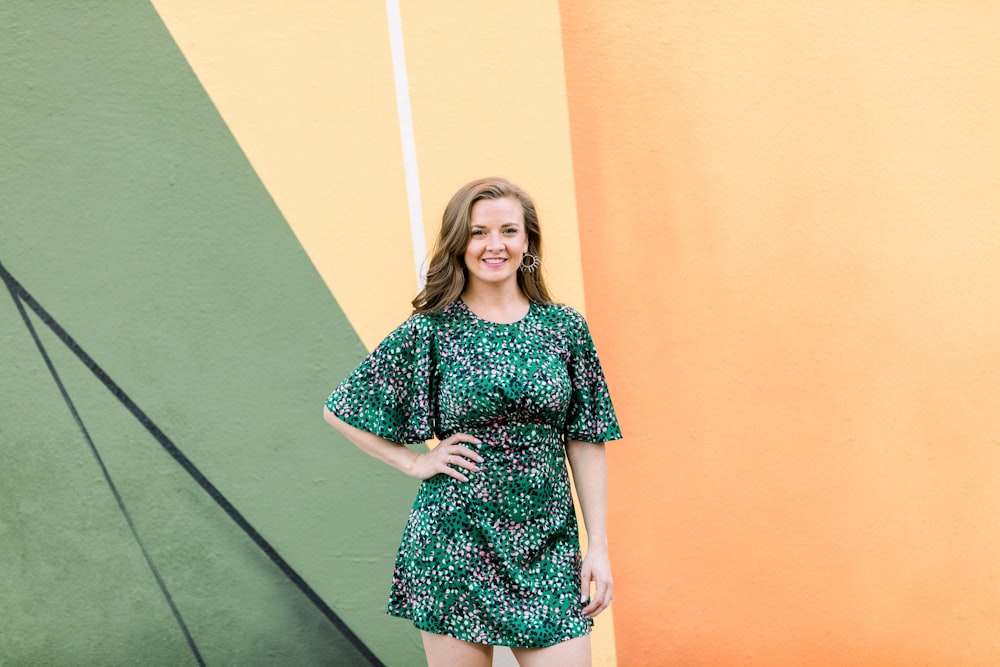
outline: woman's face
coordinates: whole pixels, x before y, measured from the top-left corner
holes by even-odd
[[[519,201],[513,198],[502,198],[490,200],[479,200],[472,206],[470,220],[470,238],[464,254],[464,261],[468,271],[468,282],[481,282],[484,286],[497,285],[512,280],[516,282],[517,273],[523,256],[528,251],[528,240],[525,228],[523,209]]]

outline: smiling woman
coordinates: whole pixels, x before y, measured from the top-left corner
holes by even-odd
[[[474,267],[479,268],[479,258],[469,263],[467,255],[474,244],[487,239],[489,235],[487,223],[521,227],[527,245],[517,252],[518,259],[511,254],[494,253],[507,259],[510,272],[506,274],[508,280],[497,283],[507,288],[516,287],[518,292],[529,301],[548,303],[552,301],[541,274],[535,271],[541,260],[542,246],[538,216],[534,202],[522,189],[502,178],[486,178],[470,182],[457,191],[446,206],[438,239],[430,259],[425,287],[412,302],[415,312],[435,312],[445,308],[461,295],[470,299],[468,273]],[[473,223],[477,225],[477,232],[486,236],[473,237]],[[513,244],[503,243],[506,253]],[[508,295],[517,298],[515,291]],[[501,227],[501,238],[506,238]],[[511,275],[517,279],[510,283]]]
[[[552,303],[538,271],[541,238],[535,206],[526,193],[507,181],[495,178],[473,181],[457,191],[446,208],[425,287],[413,302],[416,312],[383,341],[328,398],[324,418],[360,449],[422,482],[400,544],[387,612],[412,621],[421,632],[429,665],[490,665],[494,645],[510,646],[520,665],[590,665],[592,619],[611,604],[612,584],[606,537],[607,470],[603,443],[622,437],[586,321],[574,309]],[[589,538],[588,554],[582,558],[566,460],[573,473]],[[441,443],[427,453],[416,453],[400,445],[438,438]]]
[[[498,199],[485,199],[477,201],[472,207],[470,237],[464,256],[467,275],[465,292],[467,296],[479,288],[511,281],[528,251],[527,235],[524,229],[524,218],[522,206],[516,199],[505,197]],[[516,280],[511,285],[516,286]],[[522,296],[526,303],[527,298]]]

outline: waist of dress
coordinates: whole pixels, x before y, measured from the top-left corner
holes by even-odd
[[[508,449],[518,449],[542,444],[549,445],[562,445],[562,430],[548,423],[516,420],[496,420],[486,423],[464,425],[451,429],[442,434],[442,439],[459,432],[468,434],[478,438],[488,445]]]

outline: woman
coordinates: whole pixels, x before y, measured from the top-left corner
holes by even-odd
[[[360,449],[409,475],[423,480],[404,532],[395,567],[388,613],[410,619],[421,632],[429,665],[491,665],[493,645],[510,645],[520,665],[589,665],[591,620],[611,603],[612,585],[606,535],[607,470],[603,443],[622,437],[585,321],[574,309],[552,303],[539,270],[542,243],[534,203],[522,190],[502,178],[476,180],[459,189],[447,206],[424,288],[413,301],[414,314],[386,338],[328,398],[324,418]],[[565,460],[572,468],[589,540],[588,554],[581,562],[577,526]],[[436,436],[441,442],[426,454],[403,447]]]

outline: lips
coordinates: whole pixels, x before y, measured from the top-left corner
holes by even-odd
[[[484,258],[482,261],[488,265],[494,266],[498,266],[503,264],[507,261],[506,258]]]

